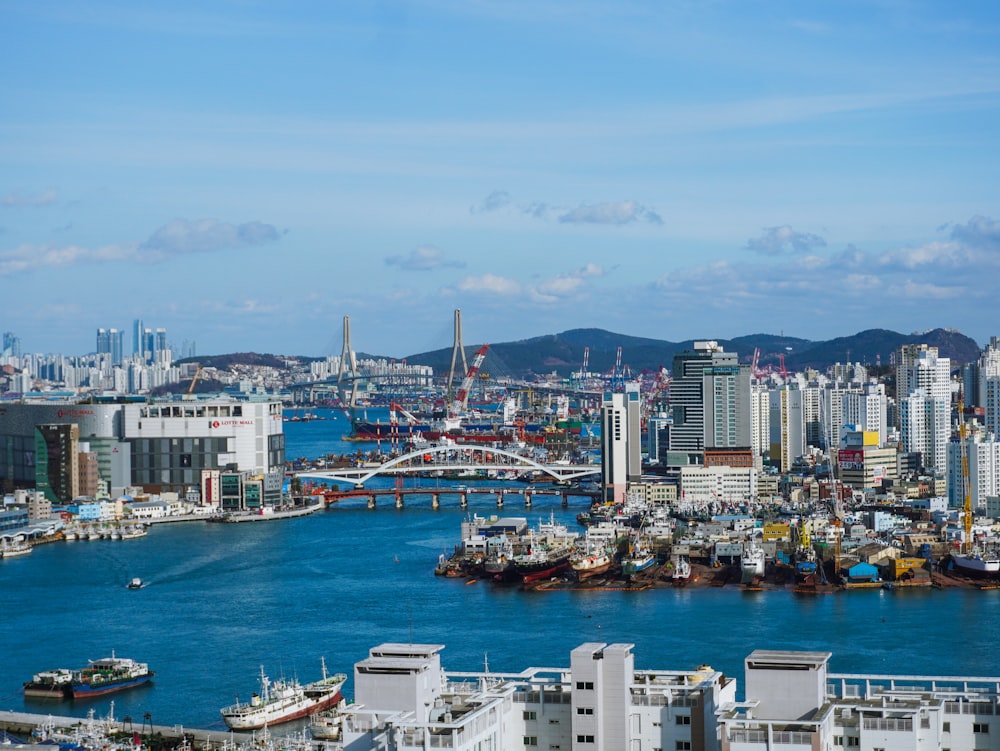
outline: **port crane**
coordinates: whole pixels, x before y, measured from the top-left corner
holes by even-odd
[[[484,344],[475,354],[472,363],[467,372],[451,406],[450,411],[450,416],[458,416],[462,414],[467,410],[469,395],[476,377],[480,369],[489,348],[489,344]]]

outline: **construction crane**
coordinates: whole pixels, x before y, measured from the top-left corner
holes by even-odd
[[[452,416],[460,415],[466,411],[468,404],[469,395],[475,379],[484,360],[487,352],[489,348],[489,344],[484,344],[475,354],[473,361],[467,372],[451,406],[450,412]]]
[[[186,396],[190,398],[193,394],[198,380],[201,372],[202,372],[202,368],[199,364],[192,379],[186,394]]]
[[[964,512],[964,528],[963,553],[970,554],[972,550],[972,530],[973,520],[968,462],[968,451],[966,437],[966,427],[964,419],[964,403],[963,396],[960,391],[958,403],[958,420],[963,492],[964,502],[963,506]]]

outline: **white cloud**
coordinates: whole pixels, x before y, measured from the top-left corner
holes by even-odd
[[[795,253],[806,253],[816,248],[825,247],[826,243],[825,239],[815,234],[799,232],[787,225],[775,227],[765,228],[761,237],[748,239],[746,248],[759,254],[774,256]]]
[[[93,248],[78,246],[23,245],[13,250],[0,252],[0,276],[8,276],[43,268],[63,267],[88,263],[123,261],[135,261],[152,262],[165,260],[175,255],[197,252],[207,252],[228,248],[252,246],[277,239],[279,234],[274,227],[258,222],[251,222],[237,225],[211,220],[192,222],[176,219],[158,230],[143,244],[116,244]]]
[[[165,257],[184,254],[207,252],[258,245],[279,239],[280,234],[274,226],[255,221],[236,225],[214,219],[205,219],[193,221],[175,219],[159,229],[146,241],[139,246],[140,253],[154,256],[159,255]]]
[[[521,294],[522,286],[515,280],[490,273],[482,275],[466,277],[458,282],[458,289],[464,292],[485,293],[506,296]]]
[[[444,267],[464,268],[466,263],[459,261],[446,259],[440,249],[431,245],[422,245],[415,248],[406,256],[395,255],[386,257],[385,261],[386,265],[395,266],[408,271],[429,271]]]
[[[90,262],[104,262],[122,260],[134,257],[135,246],[111,245],[96,249],[90,249],[74,245],[58,247],[48,246],[22,245],[14,250],[0,253],[0,276],[9,276],[38,269],[60,267]]]
[[[587,223],[621,225],[642,221],[654,224],[662,224],[663,220],[657,213],[632,200],[616,202],[608,202],[586,205],[582,205],[559,216],[558,221],[562,223]]]

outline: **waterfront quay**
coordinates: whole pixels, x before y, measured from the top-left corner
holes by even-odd
[[[9,711],[0,711],[0,726],[9,733],[35,738],[39,744],[67,744],[75,741],[82,741],[79,745],[84,748],[114,748],[116,739],[131,748],[136,737],[149,749],[160,746],[173,749],[180,743],[197,744],[199,749],[232,748],[234,744],[247,744],[255,739],[255,734],[191,728],[180,725],[154,725],[149,717],[137,718],[126,716],[119,720],[111,716],[100,718],[92,716],[87,718]],[[95,746],[94,742],[100,742],[100,746]]]

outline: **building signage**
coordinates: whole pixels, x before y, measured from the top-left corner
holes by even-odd
[[[65,410],[61,409],[57,411],[57,416],[60,418],[68,417],[73,418],[94,415],[94,411],[85,409],[67,409]]]
[[[864,451],[856,449],[843,449],[838,452],[839,467],[845,470],[864,470]]]
[[[217,428],[225,426],[252,426],[256,423],[252,420],[222,419],[224,420],[216,420],[210,421],[210,428]]]

